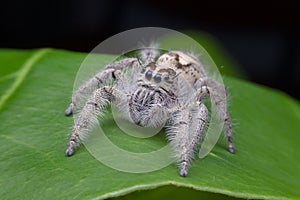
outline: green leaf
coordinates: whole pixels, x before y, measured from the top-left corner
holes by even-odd
[[[101,199],[109,197],[118,197],[132,192],[128,199],[150,197],[164,198],[169,195],[175,199],[188,198],[194,199],[202,197],[220,199],[228,196],[243,198],[286,199],[300,199],[300,134],[300,104],[281,92],[236,79],[227,77],[225,82],[230,92],[230,112],[234,121],[236,154],[232,155],[226,151],[226,144],[225,139],[221,138],[218,144],[204,160],[195,159],[192,166],[188,178],[179,177],[176,163],[161,170],[143,174],[133,174],[120,172],[105,166],[91,156],[82,145],[73,157],[66,157],[64,153],[73,119],[64,116],[64,111],[69,102],[76,73],[86,54],[49,49],[28,51],[14,50],[0,50],[0,154],[0,193],[1,199],[65,199]],[[133,138],[121,133],[109,115],[103,121],[108,137],[120,147],[134,151],[148,151],[166,143],[162,135],[145,140]],[[95,55],[94,65],[99,65],[99,69],[111,57],[106,55]],[[139,190],[149,191],[134,192]]]

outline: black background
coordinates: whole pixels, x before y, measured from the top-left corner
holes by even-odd
[[[252,81],[280,89],[295,97],[300,99],[300,46],[299,30],[300,26],[300,9],[296,2],[290,1],[269,2],[265,1],[241,1],[237,2],[223,1],[160,1],[156,0],[146,1],[133,0],[129,1],[89,0],[74,0],[14,1],[1,1],[0,12],[0,48],[27,48],[52,47],[78,51],[84,51],[88,52],[105,39],[124,30],[140,27],[151,26],[169,28],[176,30],[198,30],[207,32],[216,38],[222,45],[240,65],[249,76]]]

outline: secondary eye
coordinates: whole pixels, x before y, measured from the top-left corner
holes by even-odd
[[[148,70],[145,74],[145,78],[148,80],[151,80],[152,76],[152,71]]]
[[[159,83],[160,82],[162,77],[161,78],[161,74],[156,74],[153,79],[154,79],[154,82]]]

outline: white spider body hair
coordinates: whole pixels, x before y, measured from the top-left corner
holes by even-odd
[[[203,137],[209,117],[208,110],[203,101],[206,96],[210,96],[212,104],[213,102],[219,111],[220,119],[224,120],[224,128],[228,143],[228,149],[231,153],[235,152],[232,141],[232,130],[230,117],[227,111],[226,94],[223,85],[208,77],[206,72],[200,61],[194,55],[178,51],[173,51],[167,52],[159,56],[160,51],[153,47],[145,48],[139,52],[140,60],[136,58],[126,58],[115,62],[107,66],[78,90],[73,96],[72,101],[65,113],[68,115],[72,114],[78,100],[81,99],[85,91],[98,85],[100,85],[88,99],[75,122],[72,133],[66,153],[69,157],[74,154],[76,146],[83,140],[91,128],[98,122],[98,118],[107,104],[112,103],[120,113],[126,120],[139,126],[155,128],[165,126],[168,139],[174,151],[174,155],[179,165],[179,174],[184,177],[187,176],[189,167],[198,145]],[[107,78],[113,81],[113,85],[108,85],[103,84]]]

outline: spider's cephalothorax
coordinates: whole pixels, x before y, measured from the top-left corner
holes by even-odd
[[[159,56],[160,52],[153,48],[144,48],[139,53],[140,59],[136,58],[127,58],[111,63],[84,84],[74,93],[71,104],[65,111],[66,115],[71,115],[79,101],[84,98],[88,91],[95,88],[94,92],[87,100],[84,105],[80,110],[79,115],[75,122],[66,152],[68,156],[73,155],[76,147],[85,137],[85,135],[92,127],[97,118],[108,103],[113,103],[123,114],[127,120],[140,126],[153,127],[166,126],[167,136],[173,148],[179,167],[179,174],[182,176],[187,176],[189,167],[195,151],[205,131],[206,125],[208,118],[208,111],[202,100],[206,96],[214,97],[212,101],[220,108],[225,108],[219,113],[224,113],[222,117],[224,121],[224,127],[225,133],[228,143],[228,150],[233,154],[235,151],[232,141],[232,132],[231,121],[226,106],[226,94],[219,94],[221,90],[217,90],[223,85],[208,77],[200,61],[193,55],[179,51],[171,51]],[[109,80],[113,81],[113,84],[105,84]]]

